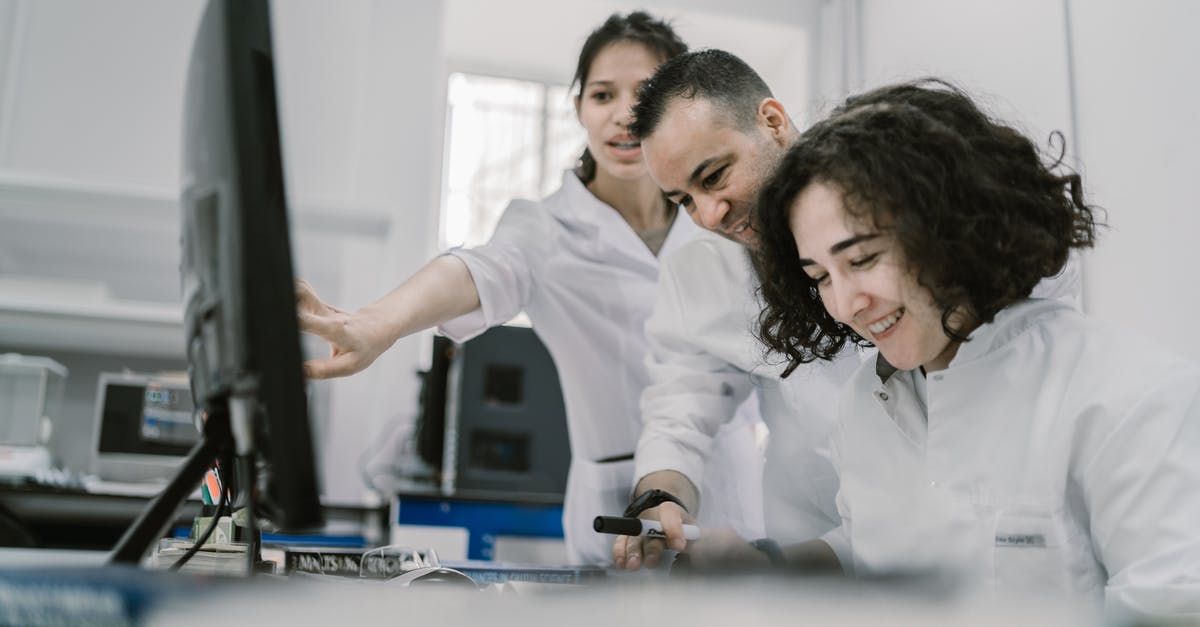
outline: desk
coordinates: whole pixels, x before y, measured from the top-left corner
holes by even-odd
[[[0,485],[0,512],[7,513],[11,523],[19,525],[32,539],[33,546],[47,548],[106,550],[111,548],[146,506],[149,501],[146,497],[89,493],[83,489],[53,488],[30,485]],[[177,513],[172,525],[190,527],[192,519],[200,512],[200,502],[188,501]],[[17,546],[26,544],[12,529],[0,533],[0,545]]]
[[[127,566],[90,569],[0,569],[0,597],[17,601],[17,606],[0,607],[0,622],[25,608],[60,619],[56,624],[97,624],[103,618],[114,624],[165,625],[394,625],[413,621],[446,625],[528,626],[566,624],[575,627],[611,627],[615,625],[788,626],[799,624],[855,626],[871,625],[1075,627],[1125,623],[1104,621],[1095,611],[1049,597],[998,600],[963,587],[925,587],[894,581],[864,581],[795,577],[716,578],[696,580],[609,577],[605,584],[590,586],[503,586],[482,592],[435,584],[405,588],[388,583],[334,578],[295,578],[261,577],[251,580],[129,570]],[[34,624],[31,620],[8,620],[8,624]]]
[[[0,485],[0,546],[26,546],[18,532],[5,526],[15,524],[32,538],[32,545],[41,548],[109,550],[146,507],[151,497],[91,493],[81,489],[55,488],[27,485]],[[364,536],[367,542],[376,543],[380,541],[386,528],[387,508],[324,504],[323,509],[326,515],[328,531],[336,535]],[[200,502],[189,500],[177,511],[172,523],[173,528],[190,528],[192,521],[200,510]]]

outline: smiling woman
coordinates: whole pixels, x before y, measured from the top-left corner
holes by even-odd
[[[771,305],[764,312],[761,331],[769,345],[798,363],[834,357],[847,343],[872,344],[868,325],[885,320],[892,310],[845,311],[821,298],[822,289],[846,296],[847,277],[837,277],[837,285],[812,263],[822,251],[799,253],[792,227],[801,217],[791,210],[803,199],[831,204],[827,211],[845,211],[845,229],[881,234],[882,240],[870,249],[888,250],[892,264],[901,264],[916,286],[929,292],[946,338],[960,342],[974,325],[988,322],[1003,308],[1029,296],[1039,282],[1062,272],[1072,249],[1090,247],[1096,235],[1092,208],[1083,203],[1078,175],[1057,173],[1043,165],[1032,142],[1008,126],[994,122],[964,94],[940,81],[894,85],[850,98],[830,118],[808,130],[764,189],[759,217],[764,240],[771,240],[761,256],[764,296]],[[864,247],[838,248],[839,260]],[[824,192],[806,189],[818,183]],[[823,288],[813,277],[826,279]]]
[[[893,227],[879,228],[863,217],[848,215],[845,210],[845,195],[834,185],[818,182],[806,187],[797,198],[789,222],[800,256],[800,266],[813,283],[829,315],[846,326],[859,337],[877,346],[893,366],[902,370],[924,367],[928,371],[944,369],[959,343],[946,332],[941,322],[941,314],[929,290],[922,289],[909,269]],[[973,328],[966,316],[959,314],[951,329],[961,335]]]
[[[761,227],[758,266],[765,305],[760,321],[763,340],[792,364],[834,357],[847,343],[874,344],[880,351],[843,389],[831,451],[840,484],[837,502],[842,525],[819,539],[792,547],[785,553],[797,557],[823,545],[848,572],[873,575],[932,571],[1021,598],[1050,595],[1121,612],[1196,616],[1200,607],[1200,367],[1150,343],[1088,319],[1065,303],[1029,297],[1035,285],[1061,271],[1072,248],[1092,246],[1097,225],[1077,174],[1056,174],[1059,160],[1047,167],[1028,138],[981,112],[967,95],[943,82],[929,81],[884,87],[850,99],[828,118],[809,129],[783,159],[756,208]]]

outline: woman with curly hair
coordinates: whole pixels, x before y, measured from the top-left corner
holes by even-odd
[[[1036,283],[1061,271],[1072,249],[1091,247],[1097,234],[1094,210],[1084,200],[1079,176],[1044,163],[1034,145],[1019,132],[987,116],[963,92],[941,82],[924,81],[885,87],[853,98],[801,136],[765,187],[756,210],[761,242],[757,262],[765,305],[760,319],[762,340],[793,365],[833,357],[849,344],[875,345],[879,354],[856,373],[843,391],[833,443],[841,526],[820,539],[776,553],[776,562],[823,558],[852,573],[946,572],[1005,593],[1071,595],[1131,611],[1161,614],[1200,612],[1200,368],[1195,364],[1092,320],[1062,302],[1029,298]],[[759,558],[763,552],[716,541],[707,556]]]

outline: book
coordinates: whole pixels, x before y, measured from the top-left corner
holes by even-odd
[[[500,584],[511,582],[549,583],[554,584],[591,584],[604,579],[608,575],[605,567],[580,565],[570,566],[540,565],[522,564],[476,560],[464,560],[460,561],[444,561],[442,565],[462,572],[470,577],[479,585]]]
[[[301,573],[368,579],[389,579],[418,568],[441,566],[457,570],[468,576],[479,585],[500,584],[512,582],[567,584],[587,584],[596,582],[606,577],[606,569],[599,566],[571,566],[535,565],[477,560],[439,561],[434,551],[399,547],[382,547],[364,550],[347,547],[283,547],[284,572],[288,574]]]
[[[218,574],[243,576],[247,575],[247,545],[243,543],[208,542],[185,563],[180,570],[187,573]],[[173,538],[165,538],[160,540],[147,565],[150,569],[161,570],[169,569],[182,558],[193,545],[192,540]]]
[[[303,573],[371,579],[388,579],[418,568],[440,565],[434,551],[399,547],[381,547],[370,549],[347,547],[283,547],[284,573]]]

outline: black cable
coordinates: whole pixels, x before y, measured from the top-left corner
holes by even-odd
[[[228,491],[222,487],[221,494],[217,510],[213,517],[211,522],[203,533],[179,560],[172,564],[169,570],[174,571],[178,570],[198,552],[211,535],[217,526],[228,504]]]

